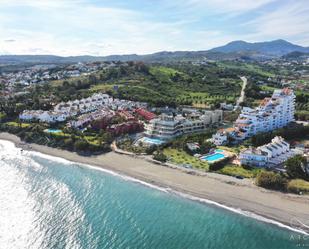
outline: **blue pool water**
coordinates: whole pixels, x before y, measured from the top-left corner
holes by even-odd
[[[56,129],[47,129],[46,132],[51,133],[57,133],[62,132],[62,130]]]
[[[220,153],[221,152],[225,151],[221,149],[216,149],[215,151]]]
[[[207,160],[205,161],[211,162],[216,160],[221,159],[225,157],[223,154],[219,153],[214,153],[216,154],[208,155],[200,158],[203,160]]]
[[[160,145],[164,143],[164,141],[160,139],[158,139],[145,137],[144,136],[143,141],[150,144]]]

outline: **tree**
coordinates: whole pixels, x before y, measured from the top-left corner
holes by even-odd
[[[290,178],[296,178],[305,179],[303,180],[309,179],[309,174],[307,168],[307,162],[306,158],[300,155],[297,155],[293,157],[288,159],[285,163],[285,167]]]

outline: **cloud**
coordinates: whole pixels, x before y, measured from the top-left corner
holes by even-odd
[[[298,0],[300,1],[289,2],[272,11],[266,13],[262,13],[259,17],[245,23],[242,25],[249,27],[253,30],[252,34],[248,35],[252,40],[259,39],[278,39],[278,37],[291,40],[296,40],[304,44],[304,45],[308,45],[309,24],[309,6],[306,1]]]
[[[179,0],[173,2],[172,5],[180,7],[183,6],[186,8],[189,8],[189,10],[195,10],[206,11],[210,9],[212,12],[217,13],[241,14],[242,14],[249,11],[255,10],[261,7],[276,1],[277,0],[234,0],[236,1],[230,0]]]
[[[5,40],[4,41],[4,42],[8,42],[9,43],[17,41],[14,39],[7,39]]]
[[[294,1],[290,0],[239,0],[235,1],[227,0],[153,0],[149,1],[135,0],[128,2],[124,0],[105,1],[79,0],[0,0],[0,34],[8,39],[0,41],[0,47],[2,51],[19,54],[36,54],[43,53],[63,55],[74,55],[87,54],[100,55],[134,53],[142,54],[166,50],[205,50],[235,40],[242,39],[252,41],[283,38],[308,45],[309,36],[308,27],[308,7],[305,0]],[[16,40],[11,42],[7,40]]]

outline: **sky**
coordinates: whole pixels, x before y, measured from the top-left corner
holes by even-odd
[[[244,40],[250,42],[266,41],[278,39],[284,39],[303,46],[309,46],[309,0],[0,0],[0,55],[7,54],[51,54],[64,56],[87,55],[101,56],[115,54],[144,54],[162,51],[193,50],[204,50],[223,45],[234,40]]]

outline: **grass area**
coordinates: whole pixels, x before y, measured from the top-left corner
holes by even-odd
[[[179,71],[172,68],[161,66],[152,66],[149,71],[151,75],[162,77],[168,77],[173,76],[177,73],[183,75],[184,73]]]
[[[222,95],[210,95],[209,93],[205,92],[190,92],[181,95],[178,97],[177,98],[178,101],[188,101],[192,102],[193,105],[198,106],[206,106],[208,105],[219,101],[220,102],[225,102],[232,103],[236,101],[237,96],[233,96],[229,95],[230,96]]]
[[[288,191],[296,193],[303,192],[301,193],[309,194],[309,182],[301,179],[294,179],[289,182],[287,187]]]
[[[266,85],[262,85],[261,88],[263,91],[268,91],[272,92],[277,89],[280,89],[278,88]]]
[[[70,137],[71,135],[67,133],[62,132],[64,131],[55,132],[51,132],[45,131],[47,133],[54,136],[61,137]]]
[[[94,85],[90,87],[92,88],[88,89],[92,92],[99,92],[97,91],[105,92],[109,90],[112,90],[115,85],[116,84],[97,84],[99,85]]]
[[[223,168],[217,171],[219,173],[232,176],[241,176],[245,178],[254,178],[260,172],[264,170],[259,168],[246,169],[240,166],[230,164],[223,167]]]
[[[224,68],[233,69],[235,69],[250,72],[248,73],[258,74],[262,76],[270,77],[274,77],[275,75],[273,72],[269,71],[268,71],[255,64],[243,63],[239,63],[223,62],[219,62],[218,65]]]
[[[30,127],[31,125],[27,123],[23,123],[11,122],[7,122],[6,125],[17,127],[26,128]]]
[[[230,147],[224,146],[219,146],[216,148],[224,150],[237,154],[242,150],[248,147],[244,146],[245,145],[235,145],[233,146],[228,146]]]
[[[92,136],[83,136],[83,137],[75,135],[75,138],[78,139],[82,139],[82,138],[88,142],[88,143],[96,146],[100,145],[100,141],[98,140],[96,135]],[[63,131],[59,132],[55,132],[53,133],[45,132],[53,136],[58,137],[71,137],[71,134],[63,132]]]
[[[62,86],[64,81],[68,81],[66,82],[73,83],[77,81],[75,80],[82,80],[80,81],[87,80],[87,77],[89,76],[80,76],[78,77],[74,77],[65,79],[55,80],[50,81],[50,84],[55,87],[60,86]]]
[[[96,146],[100,145],[100,141],[98,140],[96,136],[84,136],[84,138],[88,143]]]
[[[194,168],[200,169],[203,170],[208,171],[209,167],[208,163],[200,160],[199,158],[194,157],[190,155],[184,151],[170,148],[168,148],[163,151],[164,155],[166,155],[171,162],[177,164],[189,164]]]

